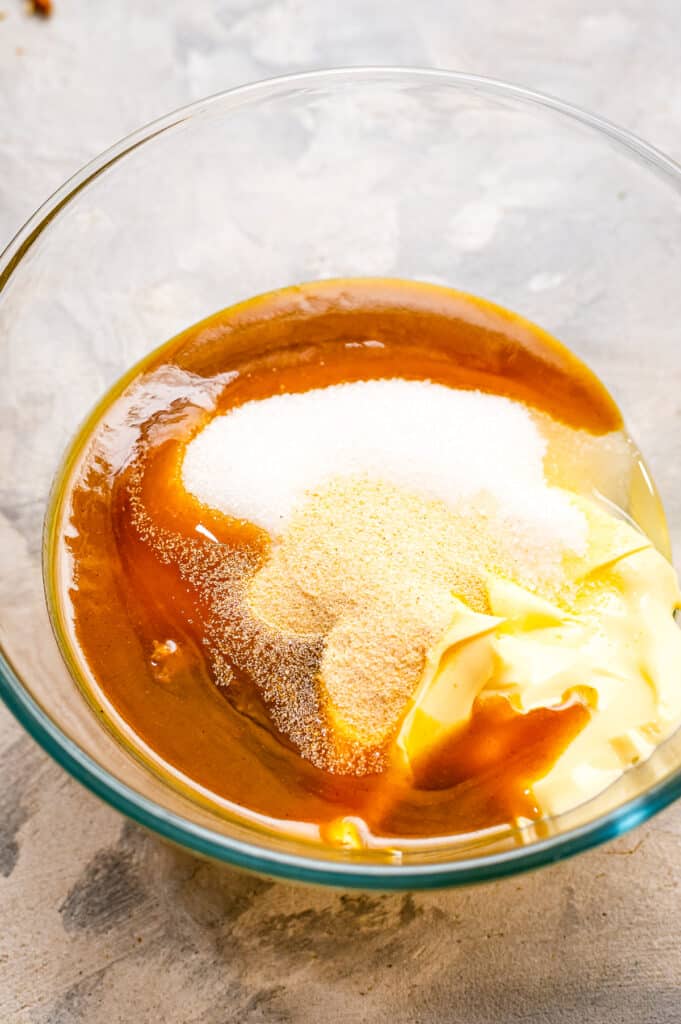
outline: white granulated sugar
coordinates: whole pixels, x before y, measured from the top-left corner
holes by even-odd
[[[360,474],[443,500],[453,507],[494,499],[502,516],[521,525],[524,536],[536,530],[538,544],[543,538],[581,553],[585,542],[584,519],[561,490],[547,486],[543,466],[546,443],[525,406],[499,396],[453,389],[426,381],[387,379],[338,385],[250,402],[212,420],[190,443],[184,457],[182,476],[185,489],[206,505],[262,526],[274,536],[281,534],[293,510],[310,490],[333,478]]]

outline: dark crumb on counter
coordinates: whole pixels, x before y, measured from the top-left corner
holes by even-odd
[[[43,17],[48,17],[52,12],[52,0],[30,0],[28,6],[31,13],[39,15]]]

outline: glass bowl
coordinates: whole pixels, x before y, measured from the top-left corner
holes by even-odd
[[[672,542],[681,540],[681,345],[681,252],[678,245],[681,167],[632,135],[566,104],[496,81],[441,71],[379,68],[324,71],[263,82],[212,97],[155,122],[114,146],[73,177],[31,218],[0,258],[0,341],[2,348],[0,688],[7,705],[36,740],[85,786],[142,825],[200,854],[271,875],[343,886],[390,889],[437,887],[489,879],[545,864],[613,837],[647,818],[681,794],[681,736],[677,733],[601,795],[569,813],[523,830],[509,828],[482,842],[469,839],[411,849],[395,862],[378,852],[334,850],[277,835],[201,804],[153,773],[109,733],[76,686],[60,654],[47,613],[41,570],[44,516],[51,484],[69,440],[100,394],[146,353],[190,324],[242,298],[295,282],[338,276],[376,275],[440,281],[499,303],[550,330],[586,361],[610,387],[647,459],[666,505]]]

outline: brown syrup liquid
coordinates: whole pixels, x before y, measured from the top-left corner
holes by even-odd
[[[444,288],[412,282],[362,279],[315,283],[272,293],[217,314],[182,334],[149,358],[127,389],[105,406],[97,424],[80,442],[84,452],[62,492],[61,528],[57,536],[58,598],[72,629],[78,658],[96,689],[157,759],[210,796],[282,822],[307,822],[323,827],[341,816],[362,817],[376,836],[420,837],[465,833],[539,816],[531,791],[589,719],[588,703],[572,693],[561,706],[521,713],[503,698],[478,699],[468,726],[413,767],[413,778],[390,768],[372,775],[346,776],[324,772],[298,755],[294,744],[274,728],[263,691],[248,672],[255,651],[265,671],[282,672],[287,659],[315,671],[324,647],[305,639],[284,653],[266,635],[230,621],[241,588],[267,557],[270,541],[265,531],[204,508],[180,487],[180,461],[186,444],[209,417],[250,400],[356,380],[395,377],[430,380],[457,388],[471,388],[519,399],[572,426],[598,434],[621,428],[620,412],[597,378],[557,341],[524,320],[477,299]]]

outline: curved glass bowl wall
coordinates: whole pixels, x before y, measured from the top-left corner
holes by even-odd
[[[70,677],[50,629],[41,579],[42,524],[51,482],[68,442],[99,396],[138,359],[185,327],[236,300],[298,281],[337,276],[379,275],[440,281],[500,303],[547,328],[590,364],[612,390],[652,469],[666,506],[672,540],[681,548],[681,344],[680,170],[673,162],[622,131],[555,101],[503,84],[447,72],[355,68],[297,76],[249,86],[196,104],[135,133],[86,167],[37,212],[0,260],[0,344],[2,348],[2,429],[0,489],[0,686],[6,703],[40,744],[91,790],[152,830],[210,857],[290,878],[360,887],[417,888],[482,880],[540,865],[606,839],[641,821],[681,793],[681,736],[677,735],[597,799],[526,834],[509,831],[484,846],[466,842],[409,852],[396,864],[366,852],[333,851],[276,836],[200,805],[149,771],[102,727]]]

